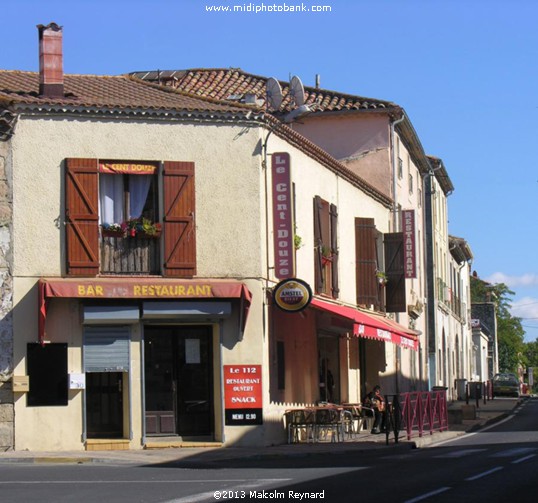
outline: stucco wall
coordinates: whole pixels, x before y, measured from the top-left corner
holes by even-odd
[[[50,120],[22,119],[18,121],[17,132],[13,140],[13,161],[17,168],[14,174],[14,204],[17,210],[14,215],[14,276],[57,276],[64,272],[64,207],[63,203],[64,179],[63,163],[66,158],[73,157],[138,160],[167,160],[190,161],[195,162],[197,249],[197,264],[198,276],[261,276],[261,225],[259,195],[261,180],[260,158],[254,155],[258,148],[259,132],[255,129],[223,125],[207,126],[183,124],[179,127],[159,123],[143,124],[132,122]],[[244,236],[257,236],[252,240],[245,240]],[[46,248],[35,243],[47,243]]]
[[[392,185],[390,151],[389,126],[387,117],[382,115],[370,115],[366,117],[359,115],[346,114],[341,116],[336,115],[321,117],[315,116],[309,116],[300,123],[293,124],[292,127],[346,165],[351,170],[386,195],[391,197],[392,191]]]

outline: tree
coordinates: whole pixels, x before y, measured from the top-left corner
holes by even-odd
[[[513,317],[510,313],[512,295],[516,294],[504,283],[492,284],[486,282],[478,278],[475,272],[471,278],[471,302],[476,303],[491,302],[495,304],[497,316],[497,337],[499,360],[499,368],[501,371],[516,372],[520,365],[525,365],[527,360],[524,338],[525,332],[521,324],[521,318]]]

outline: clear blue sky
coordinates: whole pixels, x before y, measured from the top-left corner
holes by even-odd
[[[0,32],[0,69],[38,70],[37,24],[59,23],[64,29],[64,68],[66,73],[114,74],[153,69],[182,69],[198,67],[239,67],[248,72],[285,79],[297,74],[306,85],[313,85],[316,73],[321,75],[321,87],[395,102],[405,108],[427,153],[443,159],[456,190],[449,198],[449,233],[467,239],[475,256],[473,267],[483,279],[505,283],[515,291],[512,314],[522,317],[528,340],[538,339],[538,266],[537,262],[538,164],[536,149],[538,134],[538,1],[527,0],[303,0],[308,9],[314,4],[329,6],[332,12],[251,12],[237,13],[209,12],[205,7],[299,5],[300,1],[286,0],[263,1],[211,0],[3,0],[0,9],[3,20]]]

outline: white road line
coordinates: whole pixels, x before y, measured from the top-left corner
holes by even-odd
[[[421,495],[409,500],[407,500],[403,503],[414,503],[428,498],[447,491],[451,489],[451,487],[443,487],[439,489],[422,495]]]
[[[477,453],[486,451],[488,449],[484,449],[480,448],[481,449],[464,449],[453,451],[447,453],[434,456],[432,457],[437,458],[458,458]]]
[[[525,457],[512,461],[512,464],[517,464],[528,460],[536,456],[536,454],[532,454]]]
[[[485,472],[483,472],[479,474],[465,479],[467,481],[473,481],[481,478],[496,472],[503,469],[503,467],[498,467],[494,468]]]
[[[514,448],[505,450],[491,455],[491,457],[514,457],[520,455],[522,455],[534,452],[538,449],[534,448],[528,448],[525,447],[521,448]]]
[[[152,479],[150,480],[66,480],[40,480],[30,481],[24,480],[4,481],[0,481],[0,485],[19,484],[137,484],[135,483],[144,484],[152,483],[159,484],[179,484],[208,483],[250,483],[249,479],[220,479],[210,480],[206,479],[192,480],[162,480]],[[286,481],[292,480],[287,478],[282,478],[280,479],[257,479],[262,483],[268,483]]]
[[[231,498],[223,498],[222,493],[235,494],[233,493],[245,494],[245,496],[249,495],[251,490],[255,490],[267,485],[271,482],[289,481],[293,479],[257,479],[249,482],[239,487],[213,490],[198,494],[167,501],[163,503],[195,503],[205,501],[216,501],[221,498],[215,498],[215,494],[219,493],[223,500]]]

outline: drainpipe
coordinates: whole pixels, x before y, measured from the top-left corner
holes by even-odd
[[[396,155],[395,142],[395,127],[399,124],[405,120],[406,116],[404,111],[402,109],[402,116],[398,119],[394,120],[390,125],[390,139],[392,151],[392,170],[393,206],[393,227],[392,232],[397,232],[399,227],[398,215],[397,208],[397,197],[396,193],[397,189],[397,164],[398,160]]]
[[[390,140],[392,151],[392,177],[393,199],[393,208],[392,206],[393,217],[392,221],[393,227],[392,232],[398,232],[399,226],[397,196],[397,162],[398,164],[397,153],[395,147],[395,128],[399,123],[403,122],[406,117],[405,113],[402,109],[402,117],[391,122],[390,127]],[[395,390],[396,394],[399,394],[399,379],[401,355],[401,350],[400,346],[397,346],[395,354]],[[399,316],[396,312],[396,321],[399,322]]]

